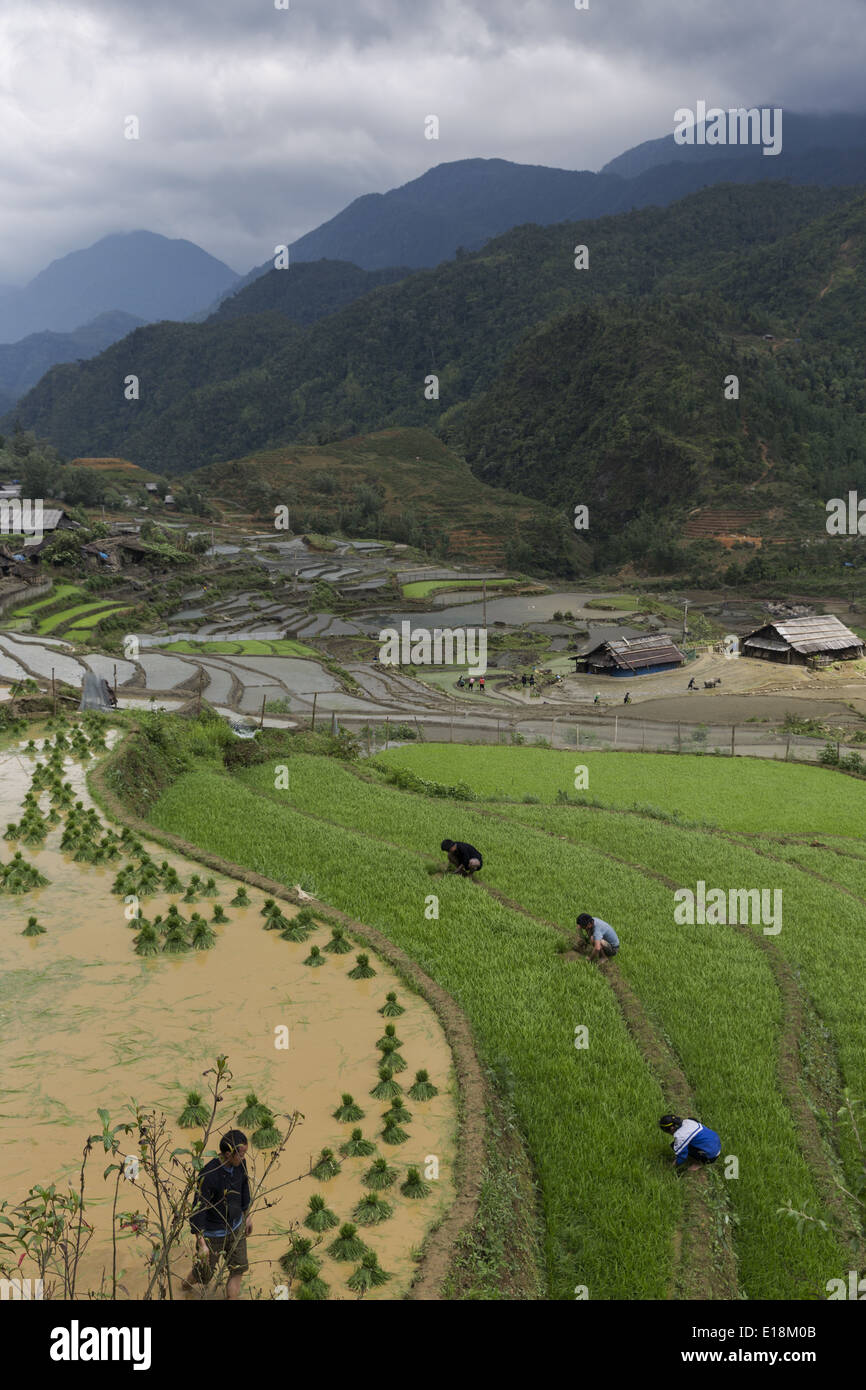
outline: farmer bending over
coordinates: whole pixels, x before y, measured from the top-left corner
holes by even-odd
[[[606,922],[587,913],[582,913],[577,918],[577,926],[583,931],[585,940],[594,959],[610,958],[616,955],[620,947],[620,941],[614,929]]]
[[[196,1238],[197,1258],[191,1273],[181,1286],[188,1292],[194,1284],[208,1284],[220,1255],[224,1255],[229,1275],[226,1290],[226,1299],[239,1299],[243,1273],[248,1269],[246,1238],[252,1231],[252,1220],[247,1214],[251,1199],[245,1160],[248,1144],[247,1135],[236,1129],[228,1132],[220,1139],[220,1156],[211,1160],[202,1170],[199,1181],[197,1203],[189,1221]]]
[[[483,861],[480,852],[470,844],[463,842],[457,842],[446,839],[441,842],[440,849],[447,854],[449,862],[448,872],[456,872],[464,876],[471,876],[482,867]]]
[[[697,1171],[701,1166],[715,1162],[721,1152],[721,1141],[719,1135],[693,1118],[684,1118],[667,1113],[660,1118],[659,1125],[662,1130],[673,1136],[671,1147],[674,1151],[674,1165],[680,1171],[686,1163],[687,1159],[692,1159],[687,1171]]]

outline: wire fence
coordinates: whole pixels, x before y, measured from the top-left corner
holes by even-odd
[[[458,713],[396,716],[371,722],[367,716],[348,714],[322,717],[320,728],[334,723],[359,735],[372,751],[382,745],[412,739],[428,742],[451,742],[501,745],[526,744],[564,750],[610,750],[767,757],[780,760],[818,761],[827,740],[775,730],[749,723],[733,725],[675,722],[613,716],[559,716],[515,718],[468,714],[461,708]]]

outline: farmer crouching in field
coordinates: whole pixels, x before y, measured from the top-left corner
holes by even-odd
[[[211,1160],[202,1170],[199,1181],[197,1202],[190,1219],[190,1225],[196,1237],[197,1258],[190,1276],[181,1285],[188,1292],[193,1285],[209,1283],[220,1255],[224,1256],[229,1274],[225,1297],[232,1300],[239,1298],[243,1273],[248,1269],[246,1238],[252,1231],[252,1220],[247,1214],[251,1199],[245,1160],[248,1144],[247,1136],[241,1130],[231,1130],[220,1139],[220,1156]]]
[[[446,839],[441,842],[440,849],[447,854],[449,862],[448,872],[454,872],[470,877],[482,867],[483,861],[480,852],[470,844],[463,842],[456,842]]]
[[[688,1159],[693,1160],[689,1163],[688,1171],[697,1171],[701,1166],[715,1162],[721,1152],[721,1141],[719,1135],[693,1118],[684,1118],[667,1113],[660,1118],[659,1125],[662,1130],[673,1136],[671,1146],[674,1151],[674,1166],[681,1171]]]
[[[587,913],[582,913],[577,918],[577,926],[583,932],[585,947],[593,958],[599,960],[615,956],[620,949],[620,941],[614,929],[606,922]]]

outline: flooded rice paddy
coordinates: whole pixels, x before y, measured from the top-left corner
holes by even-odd
[[[331,929],[318,923],[307,944],[292,943],[263,928],[262,893],[249,888],[250,907],[231,907],[238,884],[214,874],[220,896],[190,905],[160,890],[140,905],[149,921],[176,902],[185,918],[195,911],[210,919],[215,902],[222,906],[230,922],[216,926],[213,949],[145,958],[133,952],[136,925],[126,921],[124,901],[111,887],[128,856],[104,865],[77,862],[59,847],[63,822],[51,828],[42,848],[20,845],[23,854],[50,882],[23,895],[0,894],[0,1112],[3,1122],[0,1198],[19,1202],[35,1182],[76,1183],[85,1138],[101,1129],[97,1108],[108,1109],[113,1125],[129,1119],[129,1098],[166,1113],[173,1147],[187,1148],[198,1132],[176,1127],[188,1090],[207,1090],[201,1075],[226,1053],[233,1077],[220,1128],[228,1127],[252,1090],[278,1115],[301,1111],[303,1118],[279,1161],[272,1207],[255,1211],[243,1297],[272,1295],[273,1286],[287,1283],[276,1262],[289,1246],[288,1228],[319,1240],[301,1225],[311,1196],[318,1192],[343,1223],[366,1191],[360,1180],[373,1158],[343,1157],[341,1173],[326,1183],[305,1175],[324,1146],[339,1151],[354,1126],[332,1118],[343,1091],[351,1094],[366,1113],[356,1124],[400,1175],[385,1195],[394,1212],[388,1221],[358,1231],[393,1279],[365,1296],[388,1300],[405,1294],[415,1268],[412,1252],[451,1203],[456,1109],[448,1045],[434,1012],[373,955],[376,978],[354,981],[347,977],[357,954],[328,955],[321,970],[303,965],[313,943],[325,947]],[[388,1022],[377,1011],[392,989],[406,1009],[396,1022],[407,1069],[399,1078],[407,1091],[417,1069],[427,1069],[440,1094],[424,1104],[405,1099],[411,1115],[406,1143],[391,1147],[380,1140],[385,1103],[370,1096],[381,1059],[376,1043]],[[100,1147],[87,1172],[87,1214],[95,1229],[79,1275],[79,1296],[97,1287],[111,1262],[110,1227],[112,1184],[101,1179],[106,1160]],[[36,760],[22,744],[0,754],[0,822],[18,821]],[[145,1237],[126,1236],[119,1247],[125,1296],[140,1298],[147,1284]],[[316,1251],[331,1298],[356,1298],[345,1284],[357,1262],[337,1263],[325,1252],[336,1231],[327,1233]],[[440,1177],[425,1200],[409,1200],[398,1191],[409,1165],[424,1167],[429,1155],[438,1157]],[[203,866],[144,841],[143,849],[175,869],[185,884]],[[82,764],[67,757],[63,775],[85,807],[91,806]],[[119,1205],[123,1210],[146,1210],[140,1191],[124,1182]],[[251,1146],[247,1160],[252,1182],[268,1157]],[[187,1273],[192,1240],[186,1238],[172,1271]],[[24,938],[21,930],[33,914],[46,934]],[[8,863],[18,844],[0,840],[0,863]],[[275,1047],[275,1029],[288,1028],[289,1050]],[[38,798],[43,813],[50,807],[47,791]]]

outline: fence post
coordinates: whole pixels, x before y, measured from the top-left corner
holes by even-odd
[[[575,725],[575,744],[576,748],[579,748],[579,723]]]
[[[260,718],[259,728],[262,729],[263,727],[264,718],[265,714],[266,696],[263,696],[261,709]]]
[[[113,692],[116,701],[117,695],[117,665],[118,664],[114,663],[113,670]]]
[[[497,721],[497,745],[501,744],[501,720],[498,716]]]
[[[643,752],[645,749],[645,721],[641,721],[641,729],[642,735],[641,748]]]
[[[315,731],[317,692],[313,692],[313,704],[311,718],[311,731]]]
[[[677,723],[677,751],[680,752],[681,750],[681,724],[679,720]]]
[[[615,715],[615,722],[614,733],[613,746],[616,747],[618,738],[618,715]]]
[[[453,700],[450,709],[449,741],[449,742],[453,743],[454,708]]]
[[[389,740],[389,724],[390,726],[389,716],[386,716],[385,725],[385,747],[387,747]]]
[[[736,726],[732,724],[731,733],[731,757],[735,756],[735,738]]]
[[[556,722],[556,717],[553,717],[551,721],[551,747],[554,748],[555,746]]]
[[[790,730],[787,737],[785,760],[790,761],[791,735]]]
[[[56,703],[57,705],[56,694],[55,668],[51,668],[51,681],[53,705],[53,715],[56,716]]]

